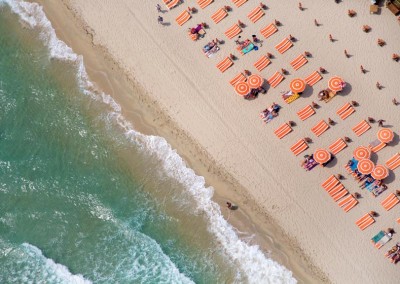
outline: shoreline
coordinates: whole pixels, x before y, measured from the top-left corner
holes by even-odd
[[[291,270],[299,283],[323,283],[328,282],[327,278],[319,268],[313,264],[303,252],[294,239],[288,237],[274,219],[261,209],[244,188],[222,166],[218,166],[214,160],[200,146],[172,121],[171,117],[162,110],[137,81],[124,71],[103,47],[94,43],[90,29],[81,22],[64,1],[60,7],[53,3],[49,4],[40,0],[46,14],[53,25],[59,38],[65,42],[77,53],[83,55],[88,74],[97,87],[113,97],[122,106],[122,112],[128,121],[133,122],[135,129],[145,134],[164,137],[195,172],[205,178],[208,185],[212,185],[215,190],[213,200],[221,205],[221,210],[225,218],[245,237],[252,236],[251,243],[259,245],[262,250],[274,260]],[[230,211],[224,208],[224,202],[229,199],[238,204],[244,204],[233,214],[229,215]],[[132,95],[132,88],[136,89],[135,94],[140,94],[139,97],[124,97],[127,93]],[[54,11],[61,7],[63,11]],[[61,22],[64,27],[59,27]],[[116,95],[120,92],[124,95]]]

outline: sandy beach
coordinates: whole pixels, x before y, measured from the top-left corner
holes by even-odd
[[[398,232],[399,205],[388,212],[379,204],[388,194],[398,189],[397,171],[391,171],[385,182],[389,189],[376,198],[358,188],[357,183],[345,173],[344,165],[352,156],[355,148],[376,139],[377,123],[371,123],[371,129],[358,138],[350,129],[366,117],[386,120],[385,125],[398,133],[399,109],[390,102],[395,98],[400,101],[396,88],[400,63],[391,60],[392,53],[400,53],[400,28],[395,17],[383,5],[378,15],[369,14],[369,2],[343,1],[338,4],[333,1],[302,1],[304,11],[299,10],[297,1],[268,1],[264,17],[254,24],[246,16],[259,3],[251,0],[237,9],[230,1],[216,1],[202,11],[194,1],[182,3],[170,11],[159,1],[85,1],[65,0],[58,3],[42,3],[59,36],[79,54],[83,54],[89,75],[122,106],[125,117],[132,121],[137,129],[145,133],[155,133],[166,138],[196,172],[206,177],[208,183],[216,189],[216,199],[223,207],[227,197],[239,204],[240,210],[226,216],[234,226],[251,228],[257,234],[253,242],[260,242],[263,249],[274,244],[262,244],[268,237],[281,238],[280,246],[287,246],[280,255],[271,256],[292,270],[296,278],[307,283],[312,282],[330,281],[334,283],[394,283],[400,276],[399,268],[384,257],[384,253],[399,240],[398,234],[379,251],[372,245],[370,239],[382,229],[391,228]],[[250,102],[236,95],[229,81],[245,68],[268,78],[283,67],[290,72],[277,88],[268,88],[267,93]],[[234,41],[226,38],[223,32],[239,20],[246,24],[241,38],[249,38],[255,33],[262,40],[259,30],[275,19],[282,23],[277,33],[265,40],[258,50],[242,56],[236,50]],[[354,140],[325,168],[317,167],[307,173],[299,166],[304,154],[312,154],[316,148],[325,148],[344,135]],[[358,192],[362,195],[357,206],[347,213],[337,206],[320,185],[331,175],[340,173],[347,178],[341,182],[351,193]],[[330,77],[335,75],[342,77],[347,83],[345,90],[328,103],[320,102],[316,114],[303,122],[297,117],[296,112],[317,99],[317,92],[326,88]],[[328,71],[314,87],[308,87],[301,98],[288,105],[281,99],[280,92],[288,89],[291,79],[305,77],[322,66]],[[382,164],[398,151],[398,135],[394,141],[370,158],[376,163]],[[258,113],[273,102],[282,106],[279,116],[265,126]],[[187,29],[205,21],[209,25],[205,38],[194,42],[187,36]],[[212,58],[205,57],[200,49],[215,37],[224,41],[219,52]],[[302,137],[311,137],[313,141],[306,152],[295,158],[289,147]],[[380,214],[373,225],[362,231],[355,224],[356,220],[371,210]],[[344,104],[353,100],[359,103],[354,114],[342,122],[335,111]],[[318,138],[310,130],[319,120],[331,118],[337,123]],[[296,122],[293,133],[279,141],[273,131],[289,119]],[[188,5],[199,9],[184,26],[179,27],[174,20]],[[232,67],[222,74],[214,65],[232,52],[238,57]],[[288,63],[305,50],[312,54],[306,65],[296,71]],[[273,47],[290,34],[296,38],[293,47],[282,55]],[[209,17],[224,4],[233,7],[227,18],[216,24]],[[274,54],[271,64],[260,73],[252,65],[262,54]],[[123,69],[127,78],[108,76],[89,67],[96,65],[100,69]],[[147,92],[142,98],[131,98],[127,92],[133,81]],[[86,50],[82,43],[88,40],[106,56],[100,62],[96,57],[97,53]],[[164,26],[157,24],[156,3],[163,6]],[[82,29],[80,34],[74,33],[75,26],[61,23],[62,17],[67,17]],[[283,229],[272,233],[266,223],[267,219]],[[354,9],[358,14],[352,18],[347,16],[347,9]],[[381,48],[376,42],[379,37],[388,43]],[[372,28],[368,34],[361,31],[364,24]],[[364,74],[360,72],[360,64],[368,71]],[[378,90],[375,85],[379,81],[384,88]],[[351,55],[348,59],[344,54],[344,48]],[[329,33],[333,36],[335,42],[329,42]],[[319,22],[320,26],[314,26],[314,18]],[[244,224],[244,220],[250,220],[251,224]]]

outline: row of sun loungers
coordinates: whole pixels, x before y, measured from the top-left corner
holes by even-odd
[[[307,63],[308,61],[301,53],[300,55],[296,57],[293,61],[290,62],[290,65],[296,70],[297,70]]]
[[[303,121],[315,114],[315,111],[311,105],[308,105],[302,109],[301,110],[297,112],[298,117]]]
[[[340,108],[339,108],[337,112],[336,112],[342,120],[344,120],[348,117],[353,113],[355,112],[355,110],[350,103],[347,103]]]
[[[325,190],[332,198],[335,202],[338,202],[338,206],[340,207],[346,212],[350,211],[354,206],[358,204],[358,203],[357,199],[352,196],[348,191],[334,175],[331,175],[329,178],[322,183],[322,186]]]
[[[254,9],[248,14],[248,18],[254,23],[256,23],[261,17],[265,15],[264,11],[259,6]]]
[[[390,193],[381,203],[381,204],[387,212],[400,202],[400,200],[398,198],[394,193]]]
[[[223,8],[221,8],[215,12],[211,17],[212,19],[216,24],[223,20],[224,18],[228,16],[228,15],[227,11]]]
[[[320,120],[315,126],[311,128],[311,131],[318,137],[324,133],[324,132],[330,128],[330,127],[324,120]]]
[[[375,222],[375,219],[368,213],[367,213],[361,217],[361,218],[356,221],[356,225],[362,230],[364,230]]]
[[[353,132],[358,136],[360,136],[365,133],[365,132],[371,128],[367,121],[363,120],[362,121],[352,128]]]

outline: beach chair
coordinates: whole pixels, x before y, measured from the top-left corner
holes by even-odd
[[[284,78],[284,77],[281,73],[277,71],[274,75],[270,77],[267,81],[270,85],[270,86],[274,88],[278,86]]]
[[[313,109],[311,105],[308,105],[302,109],[301,110],[297,112],[297,114],[302,121],[306,120],[314,114],[315,114],[315,110]]]
[[[358,136],[360,136],[365,133],[365,132],[371,128],[371,126],[364,120],[362,120],[362,121],[352,128],[353,132]]]
[[[166,5],[168,9],[172,9],[173,8],[179,4],[181,0],[171,0],[170,2],[166,3]]]
[[[331,196],[335,202],[339,202],[338,201],[349,193],[347,189],[344,188],[342,189],[338,192],[335,194]]]
[[[381,230],[381,231],[377,233],[374,237],[371,238],[371,242],[373,243],[375,247],[379,249],[389,241],[391,240],[391,236],[388,235],[385,231]]]
[[[264,11],[262,10],[260,6],[257,6],[256,8],[251,11],[248,15],[248,18],[254,23],[255,23],[264,15],[265,15]]]
[[[311,131],[318,137],[324,133],[324,132],[330,128],[330,126],[323,120],[319,121],[314,127],[311,128]]]
[[[354,206],[358,204],[358,201],[353,195],[349,194],[343,198],[338,202],[338,206],[340,207],[346,212],[350,211]]]
[[[285,136],[289,134],[289,133],[293,131],[293,130],[289,124],[288,123],[284,123],[274,131],[275,135],[280,139],[281,139]]]
[[[224,8],[221,8],[217,10],[211,17],[212,19],[216,24],[223,20],[228,14]]]
[[[296,100],[300,97],[300,94],[296,93],[292,93],[290,90],[291,95],[287,96],[287,94],[283,94],[282,97],[286,103],[290,104],[291,103]]]
[[[237,6],[235,7],[239,7],[246,3],[248,0],[232,0],[232,2]]]
[[[381,203],[381,204],[387,212],[400,202],[400,200],[398,198],[394,193],[390,193]]]
[[[305,82],[310,86],[312,86],[322,79],[322,77],[318,71],[314,71],[314,72],[310,74],[310,75],[305,78]]]
[[[266,39],[268,38],[278,31],[278,30],[274,24],[272,23],[260,30],[260,32],[264,37]]]
[[[329,149],[332,154],[335,155],[337,154],[345,148],[347,147],[347,145],[345,141],[341,138],[339,138],[333,143],[329,146]]]
[[[215,0],[197,0],[197,2],[201,9],[204,9],[214,1]]]
[[[224,72],[234,64],[232,60],[228,57],[227,57],[221,61],[216,65],[219,70],[223,73]]]
[[[361,218],[356,221],[356,225],[362,230],[364,230],[375,222],[374,218],[368,213],[367,213],[361,217]]]
[[[396,153],[396,154],[386,161],[385,165],[388,166],[386,167],[393,171],[394,170],[398,167],[400,166],[400,154],[398,153]]]
[[[300,139],[290,148],[293,153],[297,156],[298,155],[307,149],[308,149],[308,144],[303,140],[305,139]]]
[[[284,38],[280,43],[275,46],[275,47],[280,54],[282,54],[287,51],[287,50],[293,46],[293,44],[288,38]]]
[[[355,112],[355,110],[351,105],[350,103],[347,103],[345,104],[336,111],[338,112],[336,112],[342,120],[344,120],[348,117],[353,113]]]
[[[296,57],[293,61],[290,62],[290,65],[296,70],[297,70],[307,63],[308,61],[301,53],[300,55]]]
[[[242,32],[241,28],[236,24],[235,24],[229,28],[225,33],[226,36],[230,39],[234,38],[236,36]]]
[[[240,73],[234,77],[230,82],[231,85],[234,86],[237,84],[237,83],[246,81],[248,79],[241,73]]]
[[[322,183],[322,187],[328,192],[330,191],[339,184],[340,184],[340,182],[334,175],[330,175],[329,178]]]
[[[268,66],[271,62],[267,56],[265,55],[262,56],[253,64],[256,69],[260,72]]]
[[[190,13],[186,10],[184,10],[181,14],[180,13],[176,19],[176,23],[177,22],[179,26],[181,26],[188,21],[191,17]]]
[[[375,140],[370,142],[368,147],[369,147],[370,150],[375,153],[379,152],[381,150],[387,146],[387,144],[383,142],[382,143],[379,139],[375,139]]]
[[[335,186],[331,186],[326,189],[327,193],[332,197],[344,189],[343,183],[342,185],[338,180],[338,182]]]

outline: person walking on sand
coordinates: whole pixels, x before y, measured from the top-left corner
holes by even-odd
[[[398,104],[398,102],[395,97],[394,99],[393,97],[392,102],[396,107]]]
[[[158,24],[163,24],[163,17],[159,16],[158,17]]]
[[[319,24],[318,21],[315,19],[314,20],[315,27],[316,25],[318,28]]]
[[[160,4],[157,4],[156,6],[157,12],[161,13],[162,12]]]
[[[367,73],[366,72],[366,71],[363,66],[364,65],[360,65],[360,69],[363,74]]]
[[[299,2],[298,7],[302,12],[303,9],[302,4],[303,3]]]
[[[376,122],[378,122],[378,126],[381,127],[383,127],[383,122],[384,124],[385,120],[381,119]]]
[[[333,38],[331,34],[329,34],[329,39],[332,43],[333,42]]]
[[[376,84],[377,89],[379,89],[379,91],[382,87],[380,83],[378,81]]]
[[[349,55],[346,49],[344,51],[345,56],[348,58],[349,58]]]

